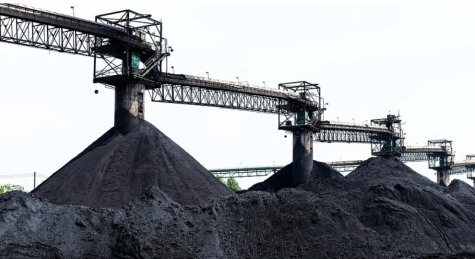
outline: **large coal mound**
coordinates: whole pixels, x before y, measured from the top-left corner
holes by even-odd
[[[273,175],[264,181],[256,184],[249,188],[249,191],[264,191],[273,193],[278,191],[284,188],[294,188],[298,186],[293,182],[293,172],[292,163],[290,163],[277,172]],[[339,178],[343,178],[343,175],[326,164],[318,161],[313,161],[313,169],[310,176],[309,180],[318,179],[316,178],[324,179]]]
[[[126,204],[133,199],[140,197],[152,186],[156,186],[165,194],[174,201],[184,205],[196,205],[210,203],[213,199],[235,194],[218,180],[190,155],[173,141],[151,124],[144,120],[136,129],[125,135],[115,132],[113,128],[108,131],[34,190],[34,194],[46,198],[54,204],[62,204],[81,205],[91,207],[101,207],[116,208]]]
[[[353,172],[345,177],[317,177],[294,188],[283,188],[275,192],[249,191],[243,194],[215,199],[211,204],[196,206],[183,206],[175,202],[156,186],[148,189],[145,195],[117,209],[62,205],[55,205],[36,195],[16,192],[0,195],[0,257],[13,258],[221,258],[229,259],[246,258],[437,258],[475,258],[475,189],[461,181],[455,180],[447,187],[441,186],[420,175],[399,161],[380,158],[373,158],[366,161]]]

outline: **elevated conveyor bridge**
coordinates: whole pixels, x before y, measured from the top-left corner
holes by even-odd
[[[300,81],[279,84],[278,89],[252,85],[245,83],[214,79],[189,75],[171,74],[163,66],[173,50],[162,33],[162,22],[154,19],[151,15],[138,13],[131,10],[124,10],[96,16],[94,21],[25,6],[2,3],[0,7],[0,41],[13,44],[85,56],[94,57],[94,83],[100,83],[115,90],[115,104],[114,125],[115,131],[125,134],[133,130],[144,118],[145,109],[144,92],[149,89],[152,101],[158,102],[206,106],[274,114],[278,114],[278,129],[292,132],[294,140],[293,153],[293,161],[294,183],[305,182],[313,168],[313,141],[326,142],[371,143],[372,155],[385,156],[401,156],[404,140],[399,117],[391,114],[382,119],[371,120],[370,125],[341,124],[322,120],[325,108],[318,84]]]
[[[453,161],[453,156],[452,141],[443,139],[441,140],[434,140],[428,141],[428,145],[422,146],[405,146],[401,147],[401,153],[400,160],[403,162],[410,162],[427,161],[430,169],[436,170],[437,174],[437,182],[443,185],[447,185],[450,181],[450,175],[466,173],[468,178],[475,180],[475,174],[472,176],[473,171],[475,171],[475,155],[467,155],[466,160],[457,161]],[[357,167],[364,161],[361,160],[354,161],[334,162],[326,163],[338,171],[343,172],[353,171]],[[273,172],[276,172],[275,168],[273,170],[266,171],[262,169],[271,167],[253,167],[251,168],[246,168],[246,174],[241,174],[239,177],[265,176]],[[224,178],[229,177],[233,177],[238,174],[241,170],[237,168],[230,168],[226,169],[219,169],[209,170],[214,174]],[[347,125],[344,123],[339,123],[342,125]],[[277,171],[281,169],[283,167],[279,167]]]
[[[227,168],[213,169],[208,170],[217,177],[226,178],[259,177],[266,176],[275,173],[283,168],[285,166],[260,166],[262,167],[257,166],[255,167]],[[354,161],[347,161],[329,162],[325,163],[336,170],[340,172],[351,172],[363,162],[362,160],[356,160]]]

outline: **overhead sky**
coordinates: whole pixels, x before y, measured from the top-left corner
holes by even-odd
[[[270,1],[210,1],[206,2],[164,1],[147,2],[131,1],[65,3],[61,2],[29,2],[23,4],[70,15],[74,4],[75,16],[91,20],[97,15],[123,9],[131,9],[163,21],[164,35],[174,50],[167,63],[178,73],[205,76],[226,80],[239,80],[277,88],[278,83],[303,80],[319,84],[325,101],[329,103],[324,119],[357,122],[384,117],[389,113],[401,113],[408,145],[422,145],[433,139],[453,139],[457,159],[463,159],[466,154],[475,153],[473,106],[475,75],[475,5],[457,1],[439,1],[435,4],[424,3],[429,1],[365,1],[281,1],[273,5]],[[0,175],[29,173],[52,174],[113,126],[114,91],[93,83],[93,58],[0,43],[0,80],[1,91],[0,112]],[[152,103],[148,97],[146,104],[146,118],[208,168],[289,164],[292,158],[292,137],[277,128],[277,116],[250,112],[172,104]],[[322,161],[356,160],[370,157],[370,146],[365,144],[314,143],[314,159]],[[426,162],[407,164],[417,171],[435,181],[434,171],[429,170]],[[0,184],[11,183],[20,184],[31,190],[34,181],[30,178],[0,180]],[[245,189],[264,178],[237,179]]]

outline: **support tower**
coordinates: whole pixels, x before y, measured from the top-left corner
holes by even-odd
[[[473,185],[475,188],[475,176],[474,172],[475,168],[475,164],[474,166],[473,164],[472,169],[473,170],[469,170],[467,173],[467,178],[473,180]],[[473,162],[471,161],[475,162],[475,154],[470,154],[472,155],[467,155],[466,157],[466,161],[469,162]]]
[[[404,134],[401,125],[401,121],[399,117],[395,115],[389,114],[386,118],[380,119],[375,119],[371,120],[371,125],[375,125],[384,127],[388,130],[394,133],[393,135],[376,135],[372,140],[371,144],[372,156],[379,156],[387,158],[394,157],[401,157],[401,155],[404,151]]]
[[[282,102],[279,106],[279,129],[292,132],[293,136],[293,179],[294,185],[302,184],[308,180],[313,169],[313,133],[317,131],[317,126],[321,119],[322,114],[320,88],[318,84],[314,84],[304,81],[284,83],[279,84],[279,90],[289,91],[298,93],[302,101],[298,102]]]
[[[428,146],[440,148],[440,152],[430,153],[428,154],[428,158],[429,168],[436,170],[437,174],[437,181],[440,185],[447,186],[450,182],[450,177],[449,170],[453,167],[454,163],[453,158],[454,160],[452,145],[452,141],[443,139],[441,140],[432,140],[428,141]]]
[[[94,83],[103,83],[106,87],[115,89],[115,107],[114,124],[116,131],[126,134],[134,129],[144,118],[145,109],[144,102],[144,97],[145,89],[153,87],[159,87],[159,83],[153,80],[153,75],[160,74],[162,61],[169,55],[166,43],[166,39],[162,37],[162,23],[151,18],[151,15],[140,14],[130,10],[115,12],[96,16],[95,21],[120,30],[128,36],[120,40],[109,38],[94,41]]]

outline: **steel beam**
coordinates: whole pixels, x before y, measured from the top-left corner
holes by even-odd
[[[375,131],[364,131],[360,129],[350,129],[352,128],[344,129],[340,129],[336,128],[332,129],[328,128],[324,128],[319,131],[313,134],[313,139],[316,141],[331,143],[333,142],[360,143],[366,143],[368,144],[373,143],[377,143],[381,142],[381,139],[385,139],[390,137],[392,133],[383,131],[379,132]]]
[[[253,167],[235,168],[213,169],[208,170],[217,177],[226,178],[259,177],[266,176],[275,173],[281,170],[284,166],[267,166],[263,167]],[[356,169],[363,161],[361,160],[357,160],[355,161],[350,161],[328,162],[327,165],[328,165],[337,171],[341,172],[350,172]]]
[[[283,103],[287,103],[287,101],[282,99],[254,94],[229,91],[225,89],[211,89],[202,87],[185,85],[177,85],[163,84],[160,88],[156,88],[150,91],[152,101],[155,102],[171,103],[218,107],[223,108],[269,113],[277,114],[279,110],[279,105]]]
[[[3,42],[55,51],[81,55],[88,56],[93,56],[94,52],[93,50],[95,45],[99,46],[105,44],[109,39],[102,37],[97,37],[94,35],[45,24],[25,20],[17,18],[0,15],[0,41]]]
[[[16,24],[20,23],[31,22],[36,25],[46,26],[63,29],[69,31],[73,31],[82,34],[119,40],[119,41],[138,46],[143,46],[143,43],[136,39],[128,37],[128,31],[125,29],[99,23],[66,15],[43,10],[36,9],[29,7],[4,3],[0,3],[0,16],[14,20]]]

